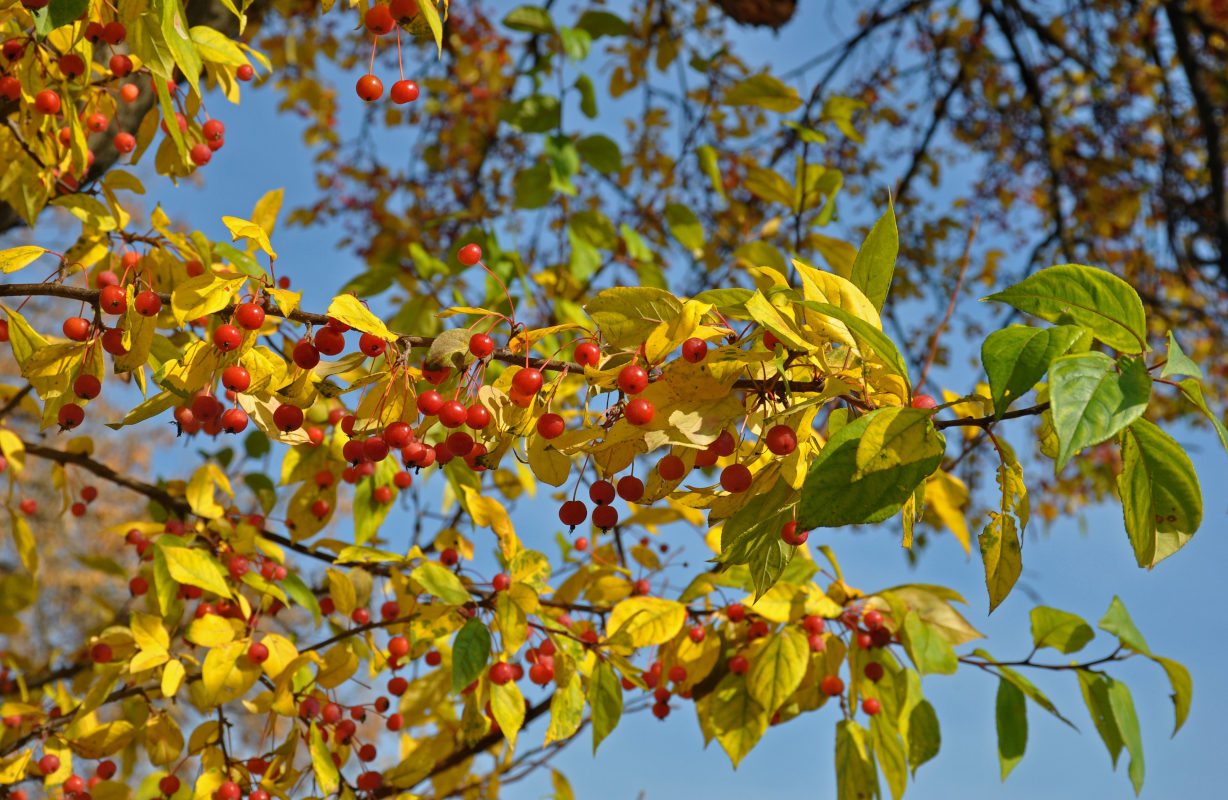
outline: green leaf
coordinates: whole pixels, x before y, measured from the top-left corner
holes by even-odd
[[[912,495],[915,488],[940,465],[945,448],[945,439],[935,430],[930,412],[909,408],[884,408],[866,414],[849,423],[830,439],[811,465],[801,492],[798,522],[805,529],[882,521],[894,515]]]
[[[457,692],[462,691],[481,676],[486,667],[491,652],[491,636],[485,625],[477,619],[470,619],[457,633],[453,643],[452,658],[452,691]]]
[[[1071,613],[1048,607],[1040,606],[1031,610],[1031,627],[1035,647],[1053,647],[1063,654],[1067,654],[1079,651],[1095,637],[1094,631],[1083,619]]]
[[[870,729],[873,741],[873,749],[894,800],[900,800],[906,790],[908,773],[908,766],[903,744],[899,734],[892,725],[887,714],[881,713],[870,718]]]
[[[671,235],[685,247],[694,252],[702,250],[704,245],[704,236],[701,223],[691,209],[684,205],[677,203],[668,203],[665,209],[665,216]]]
[[[830,121],[836,124],[837,128],[848,138],[859,143],[863,142],[863,138],[852,124],[852,112],[868,107],[864,101],[837,95],[833,95],[825,101],[819,121]]]
[[[725,93],[724,104],[732,106],[752,105],[768,110],[785,113],[795,110],[803,103],[795,89],[786,85],[775,77],[765,72],[743,80],[732,86]]]
[[[1122,353],[1135,354],[1146,352],[1146,319],[1142,303],[1137,293],[1129,284],[1106,271],[1080,265],[1068,264],[1040,270],[1019,283],[986,297],[985,301],[1001,302],[1050,322],[1056,322],[1061,315],[1067,314],[1079,325],[1090,330],[1095,338]]]
[[[867,731],[850,718],[837,722],[835,758],[837,785],[837,800],[873,800],[881,797],[877,773]]]
[[[1100,674],[1081,669],[1077,673],[1081,691],[1093,723],[1105,744],[1115,769],[1123,743],[1108,695],[1108,678]]]
[[[1131,695],[1126,684],[1106,677],[1108,699],[1119,733],[1130,758],[1128,773],[1137,796],[1140,792],[1144,779],[1144,762],[1140,728]]]
[[[213,254],[227,261],[240,272],[252,277],[268,279],[268,274],[251,255],[238,249],[226,242],[215,242],[213,246]]]
[[[452,605],[459,605],[472,601],[472,597],[460,580],[455,574],[437,562],[426,562],[413,570],[410,577],[423,586],[426,591]]]
[[[746,678],[746,686],[752,698],[769,714],[774,713],[790,697],[800,684],[805,675],[809,660],[810,651],[806,635],[797,626],[792,626],[769,638],[766,644],[756,655]]]
[[[1003,782],[1009,774],[1022,758],[1026,747],[1028,731],[1026,711],[1026,701],[1024,693],[1009,680],[1000,679],[996,702],[996,724],[998,739],[998,752]]]
[[[70,24],[88,10],[90,0],[55,0],[34,14],[35,20],[35,29],[40,37],[45,37],[52,31],[62,26]]]
[[[614,14],[606,11],[592,10],[586,10],[580,17],[576,26],[590,33],[594,40],[604,36],[620,36],[625,35],[630,31],[630,27],[626,21]]]
[[[578,62],[584,60],[588,55],[593,41],[591,35],[586,31],[582,29],[564,27],[559,30],[559,36],[563,51],[572,62]]]
[[[898,232],[893,205],[889,204],[889,208],[875,224],[857,253],[849,280],[861,290],[878,311],[882,310],[891,284],[899,246]]]
[[[216,559],[201,550],[181,547],[161,547],[165,559],[169,575],[180,583],[195,586],[223,597],[232,597],[232,593],[227,585],[221,568]]]
[[[775,526],[761,530],[760,535],[748,556],[746,564],[751,576],[756,601],[766,593],[778,580],[790,563],[797,549],[783,542],[779,534],[779,521]]]
[[[709,699],[710,724],[715,736],[735,768],[760,739],[768,727],[769,715],[750,693],[743,676],[728,671],[713,691]]]
[[[681,312],[682,304],[671,292],[649,287],[615,287],[603,291],[592,297],[586,305],[585,310],[597,325],[606,341],[616,348],[638,347],[660,323],[676,319]]]
[[[1175,724],[1173,732],[1174,737],[1181,728],[1189,713],[1192,697],[1192,680],[1188,669],[1180,663],[1167,658],[1156,656],[1150,657],[1163,667],[1170,681],[1173,691],[1171,696],[1175,709]]]
[[[525,133],[542,133],[551,131],[559,126],[561,117],[561,109],[558,99],[550,95],[530,95],[516,102],[502,106],[499,113],[499,118]]]
[[[598,111],[596,100],[596,93],[591,79],[585,74],[581,74],[576,80],[574,86],[580,93],[581,100],[580,105],[581,112],[590,119],[596,118]]]
[[[599,745],[613,730],[619,722],[623,708],[622,686],[619,679],[613,668],[607,661],[599,660],[594,667],[589,680],[588,699],[591,711],[593,734],[593,750],[595,754]]]
[[[374,490],[379,486],[391,487],[392,477],[397,470],[397,462],[393,459],[384,459],[371,479],[360,481],[355,489],[353,503],[354,534],[356,544],[362,545],[372,540],[393,507],[393,502],[383,503],[377,502],[374,498]]]
[[[710,145],[702,145],[695,150],[701,171],[708,177],[713,191],[724,199],[726,195],[722,176],[718,162],[718,155],[716,149]]]
[[[1168,348],[1166,360],[1161,373],[1161,377],[1166,378],[1182,375],[1198,379],[1203,377],[1202,371],[1195,362],[1185,355],[1170,329],[1167,334]]]
[[[622,169],[621,153],[616,143],[604,135],[595,134],[579,140],[575,145],[582,160],[602,174],[618,174]]]
[[[1139,418],[1122,433],[1122,471],[1116,479],[1122,505],[1126,529],[1133,547],[1138,566],[1150,568],[1185,545],[1200,527],[1203,511],[1202,498],[1198,478],[1190,458],[1176,441],[1148,419]]]
[[[990,512],[991,519],[979,536],[978,541],[984,564],[991,613],[1008,595],[1021,573],[1022,566],[1020,544],[1015,517],[1008,514]]]
[[[918,672],[922,674],[954,674],[959,664],[951,643],[930,625],[924,622],[916,611],[909,611],[905,617],[903,628],[905,648]]]
[[[514,179],[514,204],[515,208],[533,209],[540,208],[546,205],[553,196],[554,192],[551,183],[551,171],[549,166],[545,164],[539,164],[532,167],[518,171]]]
[[[939,752],[941,741],[939,721],[931,704],[923,699],[910,711],[908,730],[908,758],[913,774],[923,764],[935,757]]]
[[[1077,731],[1076,726],[1062,715],[1051,700],[1024,676],[1008,667],[1000,665],[995,663],[995,667],[1002,679],[1009,681],[1035,703]],[[979,649],[973,652],[993,662],[993,659],[984,651]]]
[[[1210,410],[1204,399],[1200,383],[1196,379],[1188,378],[1180,382],[1181,391],[1184,397],[1202,411],[1214,427],[1224,449],[1228,452],[1228,431],[1217,415]]]
[[[199,76],[203,68],[200,56],[191,38],[185,13],[180,0],[163,0],[154,7],[160,6],[162,31],[176,65],[186,78],[195,94],[200,95]]]
[[[310,726],[309,747],[314,775],[322,795],[327,796],[336,791],[340,784],[340,775],[337,767],[316,723],[312,722]]]
[[[566,681],[557,687],[551,699],[550,708],[551,717],[545,739],[546,743],[567,740],[577,732],[583,720],[584,696],[581,679],[578,672],[571,671]]]
[[[807,301],[800,301],[795,304],[834,318],[844,323],[857,341],[864,355],[868,348],[894,373],[908,381],[908,371],[906,362],[893,341],[878,328],[847,310],[830,304]]]
[[[798,352],[814,352],[817,347],[805,339],[793,320],[791,314],[775,307],[762,292],[756,291],[746,302],[746,308],[752,319],[778,338],[787,350]]]
[[[582,239],[596,247],[611,250],[617,247],[619,239],[618,235],[609,219],[601,211],[589,210],[584,210],[573,213],[568,221],[569,227]]]
[[[1117,636],[1122,646],[1140,654],[1150,656],[1150,651],[1143,637],[1134,624],[1120,598],[1115,596],[1107,612],[1098,623],[1099,628],[1113,635]]]
[[[1054,359],[1066,353],[1082,332],[1076,326],[1061,326],[1046,329],[1019,325],[1012,325],[989,335],[982,346],[982,362],[989,380],[995,418],[1000,417],[1009,406],[1033,388],[1045,375]]]
[[[503,18],[502,24],[506,27],[516,31],[538,34],[548,34],[554,30],[554,24],[547,10],[541,7],[525,5],[514,9]]]
[[[289,572],[280,584],[290,599],[300,606],[307,609],[312,613],[316,626],[320,624],[322,613],[316,596],[295,572]]]
[[[1059,473],[1074,455],[1085,447],[1101,443],[1114,436],[1141,416],[1147,407],[1152,382],[1141,359],[1120,359],[1116,361],[1101,352],[1089,352],[1083,354],[1064,356],[1053,361],[1049,371],[1049,387],[1053,426],[1060,443],[1054,469]]]

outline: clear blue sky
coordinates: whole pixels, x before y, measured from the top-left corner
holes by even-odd
[[[1135,568],[1117,505],[1090,510],[1083,519],[1062,521],[1046,534],[1030,530],[1024,549],[1025,572],[1020,587],[990,619],[979,559],[968,560],[951,536],[938,537],[915,568],[909,567],[899,547],[895,522],[876,530],[828,531],[810,541],[833,544],[850,582],[867,590],[908,582],[940,583],[957,589],[970,601],[967,618],[990,638],[981,644],[1001,658],[1021,658],[1030,650],[1028,613],[1033,604],[1023,585],[1042,603],[1079,614],[1094,623],[1118,594],[1155,652],[1185,662],[1194,676],[1194,703],[1188,722],[1176,740],[1169,739],[1174,717],[1163,670],[1142,658],[1114,668],[1113,674],[1129,682],[1140,717],[1147,767],[1145,798],[1216,797],[1223,720],[1228,713],[1228,690],[1223,683],[1225,651],[1220,629],[1207,624],[1228,557],[1222,488],[1228,458],[1208,434],[1172,431],[1191,452],[1202,479],[1207,506],[1203,528],[1190,545],[1149,573]],[[626,719],[593,759],[587,736],[554,761],[569,777],[578,798],[726,799],[834,797],[834,712],[827,708],[771,730],[736,772],[715,743],[705,751],[692,708],[678,706],[664,724],[645,714]],[[923,687],[941,719],[943,740],[940,756],[921,768],[906,796],[919,800],[975,796],[1056,800],[1131,797],[1123,756],[1116,775],[1086,713],[1073,674],[1031,676],[1083,733],[1075,733],[1035,706],[1030,706],[1028,753],[1004,785],[999,780],[993,713],[996,683],[989,677],[967,669],[956,676],[927,678]],[[214,98],[210,108],[227,123],[226,146],[203,172],[203,186],[172,189],[166,181],[148,177],[149,202],[159,198],[167,210],[221,239],[221,215],[245,216],[265,189],[285,185],[290,204],[313,197],[312,164],[298,143],[298,120],[274,115],[272,91],[257,91],[239,111]],[[362,264],[336,247],[339,229],[323,226],[311,229],[281,227],[274,238],[280,272],[289,272],[307,307],[316,311]],[[797,18],[778,38],[766,33],[746,34],[746,57],[786,69],[813,55],[813,30],[829,24],[829,3],[800,3]],[[554,505],[548,501],[517,506],[513,517],[522,532],[557,528]],[[506,788],[502,796],[518,800],[550,795],[549,773]],[[685,544],[698,561],[698,538],[676,530],[665,534],[671,544]],[[1113,649],[1105,634],[1084,651],[1094,657]],[[521,741],[540,741],[545,725],[539,722]],[[974,375],[949,385],[958,392],[972,386]],[[390,517],[385,530],[397,530],[400,509]],[[478,533],[479,550],[490,549],[485,533]],[[347,99],[353,78],[340,82]],[[1047,650],[1045,657],[1054,663],[1063,656]],[[851,238],[847,225],[831,232]],[[343,118],[357,119],[357,108]]]

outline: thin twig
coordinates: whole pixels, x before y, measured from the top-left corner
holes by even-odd
[[[914,388],[920,389],[926,382],[930,368],[934,361],[938,348],[940,337],[946,328],[954,312],[970,262],[971,249],[980,223],[979,214],[974,220],[968,236],[955,286],[952,290],[944,316],[930,337],[928,354],[921,370],[920,375]]]

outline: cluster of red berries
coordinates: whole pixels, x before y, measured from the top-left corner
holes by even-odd
[[[387,4],[378,4],[371,6],[365,14],[364,21],[367,30],[372,33],[376,40],[373,44],[371,64],[373,69],[374,62],[375,44],[381,36],[397,31],[398,60],[400,61],[401,47],[399,33],[399,24],[408,23],[418,12],[417,0],[392,0]],[[382,97],[384,89],[383,82],[369,71],[358,79],[356,86],[356,93],[363,101],[372,102]],[[398,105],[412,102],[418,98],[420,93],[419,87],[414,81],[405,79],[402,71],[399,80],[393,83],[389,93],[390,98]]]

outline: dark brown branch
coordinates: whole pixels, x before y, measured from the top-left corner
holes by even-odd
[[[954,427],[977,427],[987,430],[999,421],[1009,419],[1040,415],[1049,409],[1050,405],[1047,401],[1038,405],[1004,413],[1000,417],[988,416],[976,418],[967,417],[956,420],[939,420],[934,423],[936,429],[941,430]]]

